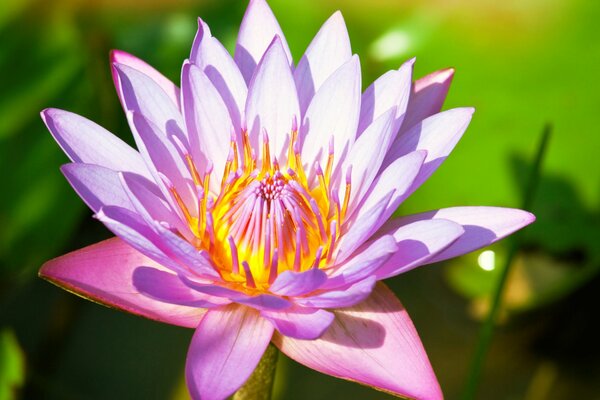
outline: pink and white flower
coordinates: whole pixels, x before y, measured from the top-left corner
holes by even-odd
[[[459,108],[440,112],[454,71],[438,71],[412,83],[413,59],[396,70],[385,73],[362,93],[359,57],[352,54],[345,24],[339,11],[326,21],[296,66],[282,32],[265,0],[251,0],[241,26],[233,59],[201,19],[189,59],[182,64],[181,89],[140,59],[119,50],[111,54],[114,81],[137,145],[137,151],[91,121],[63,110],[47,109],[41,115],[52,134],[73,162],[61,168],[69,183],[116,237],[49,261],[42,268],[39,275],[86,298],[148,318],[195,329],[186,364],[187,384],[193,399],[225,399],[247,380],[270,342],[294,360],[316,370],[409,398],[438,399],[443,395],[416,331],[401,303],[380,280],[486,246],[534,221],[534,216],[522,210],[488,207],[452,207],[387,221],[400,204],[424,182],[447,157],[471,121],[473,108]]]

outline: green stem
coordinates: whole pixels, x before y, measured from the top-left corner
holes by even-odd
[[[258,365],[253,373],[243,386],[233,395],[233,400],[270,400],[274,381],[277,362],[279,350],[272,344],[270,344],[261,359]]]
[[[462,397],[463,400],[474,400],[481,376],[483,365],[491,343],[497,318],[501,307],[502,300],[502,296],[506,282],[513,260],[517,253],[519,248],[519,241],[513,236],[509,251],[493,294],[490,310],[481,328],[475,352],[472,361],[464,391]],[[538,185],[542,161],[547,148],[548,141],[552,130],[551,125],[546,125],[543,130],[540,142],[526,188],[521,209],[530,210],[534,197]]]

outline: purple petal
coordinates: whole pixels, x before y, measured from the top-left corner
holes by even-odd
[[[46,109],[41,112],[42,118],[55,139],[70,159],[77,163],[94,164],[117,171],[127,171],[139,174],[147,177],[151,176],[139,153],[120,139],[95,123],[76,114],[56,109]]]
[[[190,61],[199,66],[204,62],[202,53],[203,47],[206,43],[208,38],[212,38],[212,34],[208,25],[200,18],[198,18],[198,29],[193,41],[191,50],[190,55]]]
[[[350,285],[374,274],[387,259],[397,252],[396,240],[390,235],[378,237],[375,239],[366,243],[348,258],[346,262],[336,265],[336,268],[328,280],[322,287],[324,289],[338,288]]]
[[[177,107],[179,107],[180,95],[179,88],[168,79],[151,66],[142,60],[130,54],[120,50],[113,50],[110,54],[111,64],[116,63],[126,65],[144,74],[153,80],[157,85],[161,87]],[[118,78],[113,73],[113,79],[118,92],[119,97],[123,99],[123,94],[117,80]]]
[[[348,208],[348,213],[351,214],[373,182],[397,131],[397,127],[394,124],[396,112],[396,108],[394,107],[383,114],[372,123],[356,141],[352,146],[348,157],[346,161],[346,165],[352,165],[351,176],[352,191]],[[345,185],[340,185],[340,191],[339,196],[343,199],[343,192],[345,189]]]
[[[281,156],[285,153],[283,147],[286,143],[286,139],[291,134],[294,122],[300,120],[300,115],[296,90],[291,70],[283,47],[280,38],[276,37],[265,53],[258,66],[249,86],[249,90],[246,105],[246,121],[251,141],[254,146],[258,146],[259,140],[264,130],[269,136],[272,154],[281,160]]]
[[[360,119],[358,130],[359,135],[375,120],[392,107],[396,107],[396,111],[397,125],[399,126],[404,119],[408,104],[412,86],[412,72],[415,59],[411,59],[403,64],[398,71],[390,71],[381,76],[366,89],[362,96],[360,115]]]
[[[174,103],[164,90],[153,80],[142,72],[123,64],[113,63],[113,74],[124,110],[141,114],[153,124],[169,136],[174,135],[178,137],[183,143],[187,143],[187,139],[183,129],[184,125],[181,113],[178,106]]]
[[[125,241],[131,246],[140,252],[158,263],[175,271],[181,271],[183,268],[170,258],[161,247],[160,238],[147,224],[142,218],[135,213],[127,209],[113,206],[108,206],[100,209],[96,216],[108,229]]]
[[[195,332],[188,353],[186,363],[186,382],[192,398],[207,400],[223,400],[236,391],[249,377],[257,365],[271,339],[273,332],[272,324],[260,317],[259,313],[246,307],[233,305],[207,311]]]
[[[427,150],[427,156],[422,168],[407,194],[414,192],[439,166],[448,156],[469,125],[474,109],[470,108],[458,108],[436,114],[422,121],[397,139],[392,146],[383,165],[388,165],[396,159],[415,150]]]
[[[134,270],[140,266],[150,266],[157,269],[165,269],[134,249],[119,238],[112,238],[56,258],[44,264],[39,272],[40,276],[59,286],[84,298],[131,313],[162,322],[185,327],[196,327],[205,310],[194,307],[189,307],[164,303],[141,294],[133,285],[132,276]]]
[[[177,273],[194,275],[206,279],[213,279],[219,276],[212,264],[203,251],[199,251],[189,243],[176,234],[158,224],[153,224],[143,220],[138,214],[126,209],[112,206],[108,206],[101,209],[95,216],[113,232],[139,251]]]
[[[376,272],[377,278],[380,280],[406,272],[425,263],[437,254],[456,242],[465,232],[462,226],[452,221],[441,219],[434,220],[424,220],[406,224],[396,229],[389,230],[384,228],[382,233],[386,235],[392,234],[397,242],[398,249],[396,253],[388,259],[386,263],[379,268]]]
[[[389,192],[384,196],[374,205],[368,209],[364,210],[360,210],[359,214],[351,223],[347,223],[342,226],[343,231],[337,247],[339,250],[336,256],[336,263],[342,263],[374,233],[385,221],[381,217],[385,211],[394,192]]]
[[[301,112],[304,114],[313,96],[327,78],[337,69],[351,58],[352,54],[348,34],[344,20],[340,12],[336,11],[323,25],[310,44],[307,49],[294,72],[294,78],[297,88]]]
[[[271,322],[280,334],[297,339],[308,340],[314,340],[321,336],[334,320],[334,314],[325,310],[299,307],[294,308],[286,311],[262,311],[261,316]]]
[[[359,59],[354,55],[350,60],[337,69],[323,84],[315,94],[306,112],[300,131],[300,137],[303,138],[302,155],[303,162],[311,166],[317,160],[322,166],[326,165],[330,140],[334,137],[334,167],[343,161],[355,139],[360,107],[361,76]]]
[[[285,271],[278,276],[269,289],[273,293],[284,296],[300,296],[318,289],[327,279],[326,273],[316,268],[312,268],[304,272]]]
[[[174,201],[167,183],[163,180],[162,176],[166,176],[170,181],[169,185],[172,184],[191,214],[197,214],[197,202],[195,193],[193,193],[190,185],[192,178],[188,169],[177,150],[175,146],[167,137],[166,133],[162,130],[149,119],[138,113],[129,111],[127,115],[128,120],[138,147],[146,162],[165,198],[170,200],[173,210],[180,210],[179,205]]]
[[[437,113],[441,110],[455,71],[451,68],[437,71],[415,81],[403,124],[400,135],[407,131],[419,122]]]
[[[493,243],[530,224],[535,221],[535,216],[529,212],[516,209],[496,207],[482,207],[452,207],[404,217],[393,221],[390,227],[399,227],[416,221],[432,219],[443,219],[455,222],[464,228],[465,232],[462,236],[446,249],[427,261],[429,263],[437,262],[464,254],[486,246]]]
[[[165,271],[150,267],[143,266],[135,269],[132,277],[134,287],[142,294],[163,302],[193,307],[210,308],[231,303],[223,298],[209,296],[193,290],[184,284],[177,275]]]
[[[410,194],[409,190],[412,186],[420,171],[427,154],[425,150],[419,150],[401,157],[397,159],[385,168],[374,180],[369,190],[365,195],[362,203],[358,207],[358,214],[350,216],[351,219],[358,218],[363,210],[367,210],[374,206],[383,197],[385,193],[393,192],[390,200],[379,220],[381,226],[397,209],[400,205]]]
[[[311,341],[299,340],[275,334],[273,340],[283,353],[298,362],[312,369],[341,378],[362,383],[398,396],[426,400],[439,400],[443,397],[438,383],[417,333],[405,309],[391,291],[380,282],[367,300],[352,308],[336,311],[336,318],[330,327],[321,338]]]
[[[355,305],[365,300],[371,293],[377,281],[376,276],[372,275],[343,289],[325,291],[322,293],[304,298],[295,299],[295,303],[304,307],[327,308],[336,309],[354,306]]]
[[[154,224],[153,227],[159,234],[162,246],[160,247],[173,258],[178,260],[185,268],[184,273],[189,270],[195,275],[204,279],[215,279],[220,277],[211,261],[209,256],[206,251],[199,250],[187,241],[172,231],[163,227],[159,224]]]
[[[198,21],[198,32],[194,40],[191,54],[190,61],[200,68],[206,75],[220,94],[228,109],[231,120],[234,126],[235,132],[241,132],[242,125],[242,115],[244,111],[245,103],[247,96],[247,85],[238,67],[229,53],[217,39],[211,36],[208,26],[200,19]]]
[[[215,284],[210,284],[202,283],[189,279],[185,276],[180,276],[181,279],[186,285],[195,290],[212,296],[222,297],[230,299],[235,302],[246,305],[259,310],[281,310],[286,309],[292,306],[291,302],[281,297],[269,294],[262,294],[251,296],[235,289],[222,286]]]
[[[265,0],[251,0],[246,11],[241,24],[237,40],[234,59],[239,67],[246,82],[250,82],[256,67],[274,38],[279,36],[288,61],[288,65],[292,65],[292,56],[282,31],[274,15]]]
[[[148,222],[152,221],[166,224],[175,229],[191,240],[193,235],[188,224],[183,222],[172,209],[168,201],[166,201],[159,188],[152,182],[138,175],[129,173],[121,173],[121,182],[124,189],[135,209],[142,218]]]
[[[98,212],[101,207],[108,205],[118,206],[133,210],[134,208],[120,181],[119,173],[113,170],[93,164],[70,163],[62,166],[61,170],[69,182],[77,193],[94,212]],[[142,177],[139,175],[133,174],[132,175]]]
[[[250,296],[243,296],[231,299],[238,303],[243,304],[258,310],[284,310],[290,308],[292,305],[292,303],[285,299],[278,296],[271,295],[267,294],[260,294],[262,295]]]
[[[192,157],[197,165],[207,165],[212,162],[214,169],[214,179],[211,179],[215,190],[219,188],[225,165],[230,149],[231,135],[234,131],[229,112],[220,94],[206,75],[201,69],[191,64],[185,64],[183,68],[182,77],[183,107],[189,139]]]

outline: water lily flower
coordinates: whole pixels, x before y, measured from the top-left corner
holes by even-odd
[[[113,79],[136,142],[137,151],[92,121],[65,111],[50,108],[41,112],[44,122],[72,162],[61,167],[67,179],[101,222],[117,236],[52,260],[43,265],[39,275],[85,298],[154,320],[195,329],[186,362],[186,381],[193,399],[225,399],[248,379],[270,341],[293,360],[324,373],[364,384],[395,395],[419,399],[442,399],[440,387],[417,333],[403,305],[381,281],[423,265],[444,260],[486,246],[534,221],[534,216],[522,210],[491,207],[457,207],[390,219],[396,208],[428,178],[447,157],[471,121],[471,107],[440,111],[454,72],[442,70],[412,82],[413,59],[385,74],[362,92],[359,56],[353,55],[342,15],[338,11],[325,22],[296,66],[279,25],[265,0],[251,0],[241,25],[233,58],[201,19],[189,59],[183,63],[180,88],[143,61],[122,51],[111,53]]]

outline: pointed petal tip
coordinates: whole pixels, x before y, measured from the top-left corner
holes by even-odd
[[[49,120],[53,120],[54,119],[59,115],[61,114],[65,115],[74,114],[70,112],[57,108],[49,107],[40,111],[40,115],[42,119],[47,126]]]
[[[45,108],[40,111],[40,116],[45,120],[53,108]]]
[[[524,212],[528,218],[527,219],[526,225],[528,225],[536,221],[537,217],[532,213],[527,211],[524,211]]]
[[[204,28],[205,30],[208,26],[201,17],[198,17],[197,20],[199,30],[201,29],[204,33]]]
[[[119,63],[125,59],[126,58],[131,56],[130,54],[122,50],[116,49],[111,49],[109,52],[109,59],[111,63]]]
[[[443,111],[437,114],[447,113],[451,113],[458,114],[467,118],[470,120],[475,111],[475,109],[476,108],[467,106],[468,107],[459,107]]]
[[[347,29],[346,25],[345,20],[341,11],[340,10],[336,10],[325,22],[322,26],[332,26],[338,29],[339,30],[343,30],[346,35],[347,35]]]
[[[445,83],[449,85],[453,78],[456,71],[454,67],[448,67],[436,71],[422,78],[427,79],[432,83]]]
[[[344,20],[342,12],[340,10],[336,10],[329,18],[329,20],[340,20],[343,22]]]
[[[515,213],[521,217],[519,222],[515,224],[515,228],[514,228],[513,232],[523,228],[535,222],[536,220],[536,216],[532,213],[528,211],[519,209],[512,209]]]
[[[48,261],[44,263],[43,263],[39,270],[38,271],[37,275],[41,278],[48,281],[51,281],[51,273],[49,265],[52,261]]]
[[[417,59],[417,57],[415,56],[404,62],[400,68],[400,69],[405,66],[409,66],[413,67]]]

